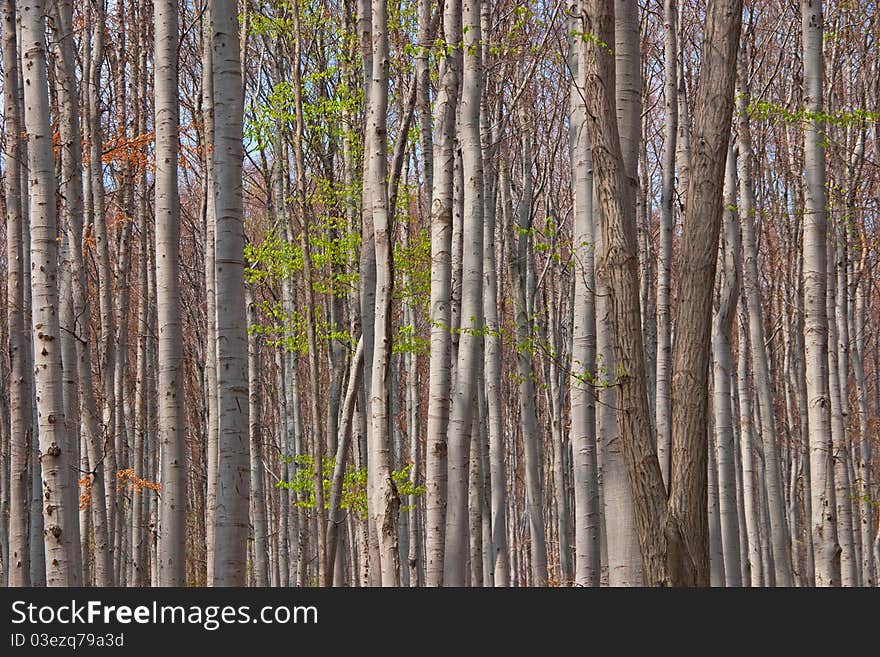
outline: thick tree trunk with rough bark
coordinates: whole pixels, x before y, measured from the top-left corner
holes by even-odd
[[[742,0],[712,2],[708,9],[705,26],[705,40],[697,93],[693,132],[694,140],[690,161],[689,184],[680,249],[676,267],[673,352],[672,357],[672,468],[669,509],[681,531],[686,552],[683,563],[693,566],[691,584],[704,586],[709,584],[708,535],[706,502],[708,381],[712,298],[722,214],[724,172],[729,139],[734,96],[736,56],[739,41],[742,12]]]

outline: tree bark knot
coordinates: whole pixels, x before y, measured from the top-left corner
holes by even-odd
[[[382,521],[382,531],[385,536],[396,536],[400,504],[400,496],[398,490],[390,474],[387,479],[387,487],[384,493],[384,511]]]
[[[690,587],[697,586],[697,566],[689,551],[678,521],[673,514],[669,514],[664,529],[664,536],[666,540],[666,579],[663,585],[678,587]]]

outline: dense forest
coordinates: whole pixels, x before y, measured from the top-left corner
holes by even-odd
[[[880,14],[875,2],[769,0],[0,0],[3,71],[0,373],[0,581],[5,586],[876,586],[880,568]]]

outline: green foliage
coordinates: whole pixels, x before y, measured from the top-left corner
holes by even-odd
[[[315,478],[314,458],[307,454],[301,454],[294,457],[283,457],[286,462],[295,464],[296,470],[291,481],[279,481],[275,488],[284,488],[292,490],[296,495],[294,506],[311,509],[315,508],[314,482]],[[353,512],[362,520],[366,520],[367,508],[367,469],[349,466],[344,474],[340,508]],[[412,463],[408,463],[404,468],[391,472],[392,479],[400,497],[419,497],[425,494],[426,486],[411,481]],[[321,474],[324,494],[324,507],[329,510],[329,501],[332,485],[332,478],[335,466],[335,456],[323,457]],[[407,512],[415,508],[415,505],[403,504],[400,511]]]
[[[269,346],[281,348],[287,351],[308,354],[307,325],[305,316],[299,312],[295,310],[290,313],[285,313],[280,302],[261,301],[256,304],[262,316],[270,320],[265,324],[256,324],[248,327],[249,333],[263,336]],[[316,310],[316,339],[320,342],[338,341],[348,345],[353,349],[357,342],[348,331],[338,329],[322,316],[322,310],[319,306]]]
[[[410,236],[409,244],[405,246],[400,243],[395,243],[393,247],[393,256],[396,270],[401,275],[395,283],[394,298],[405,302],[414,307],[428,305],[430,298],[431,266],[431,247],[430,238],[427,229],[422,229]]]
[[[747,105],[746,112],[750,118],[760,121],[781,121],[786,123],[819,122],[838,127],[846,127],[851,125],[862,126],[869,125],[880,120],[880,112],[857,108],[849,111],[841,109],[828,112],[810,112],[803,110],[793,112],[784,106],[780,104],[765,100],[754,100]]]
[[[399,353],[407,353],[428,354],[430,346],[430,340],[419,336],[415,327],[411,324],[406,324],[399,327],[397,337],[393,340],[392,352],[396,354]]]

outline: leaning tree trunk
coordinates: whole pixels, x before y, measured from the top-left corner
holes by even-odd
[[[243,92],[236,2],[232,0],[212,0],[210,5],[212,24],[214,102],[215,122],[213,151],[215,179],[217,324],[218,356],[218,468],[215,525],[215,556],[213,584],[217,586],[244,586],[246,579],[249,484],[248,397],[246,315],[244,293],[244,255],[242,160]]]
[[[600,206],[602,246],[596,275],[606,277],[614,336],[614,353],[618,370],[627,373],[617,381],[616,407],[622,445],[642,556],[643,576],[646,584],[659,585],[670,580],[665,560],[667,537],[661,524],[665,514],[666,493],[661,473],[649,414],[640,313],[640,294],[634,199],[624,191],[627,187],[614,106],[614,61],[607,45],[613,38],[614,14],[611,0],[591,0],[587,4],[584,31],[597,37],[588,44],[584,70],[587,125],[595,174],[596,196]]]
[[[42,499],[46,568],[46,584],[50,586],[68,586],[71,582],[71,550],[79,547],[70,544],[71,538],[66,531],[64,506],[76,498],[71,491],[67,452],[72,446],[65,421],[62,386],[61,342],[58,314],[59,301],[57,284],[58,260],[55,171],[53,152],[53,132],[50,122],[44,0],[34,0],[28,5],[19,7],[24,85],[24,127],[28,137],[28,150],[32,307],[32,325],[34,340],[34,370],[39,441],[39,464],[42,475]]]
[[[705,25],[705,39],[696,100],[693,148],[690,161],[689,184],[679,256],[676,269],[674,324],[676,328],[672,358],[672,470],[668,506],[682,534],[686,553],[683,563],[694,566],[693,578],[682,583],[705,586],[709,584],[709,553],[706,499],[707,471],[708,374],[714,281],[722,214],[724,170],[730,134],[736,72],[736,58],[741,26],[742,0],[725,0],[710,4]]]
[[[156,148],[156,180],[155,185],[157,309],[158,313],[158,440],[161,447],[161,487],[160,516],[161,530],[159,538],[160,582],[161,586],[182,586],[186,584],[186,563],[185,559],[187,494],[186,488],[185,421],[183,385],[183,342],[180,300],[179,239],[180,221],[180,204],[178,190],[178,155],[179,145],[177,45],[178,39],[178,21],[177,0],[157,0],[155,8],[154,80]]]

